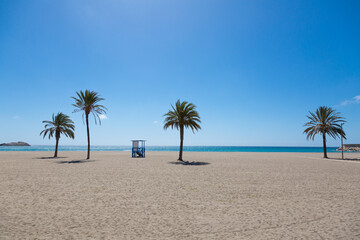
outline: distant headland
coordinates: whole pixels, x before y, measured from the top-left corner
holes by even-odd
[[[344,149],[343,150],[346,151],[360,151],[360,144],[345,144],[343,145]],[[342,150],[341,148],[340,146],[337,150],[337,151],[341,151]]]
[[[20,142],[16,142],[4,143],[0,144],[0,146],[30,146],[30,144],[27,144],[29,143],[18,141]]]

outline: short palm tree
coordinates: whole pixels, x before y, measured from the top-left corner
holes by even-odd
[[[77,96],[77,99],[76,97],[72,97],[75,101],[74,107],[76,107],[77,108],[73,111],[75,112],[84,111],[83,114],[83,121],[84,119],[84,115],[85,115],[87,130],[88,149],[87,154],[87,159],[90,159],[90,139],[89,124],[88,117],[89,119],[89,114],[92,113],[94,117],[95,121],[95,124],[97,124],[97,119],[99,120],[100,126],[101,124],[101,120],[100,115],[105,114],[107,109],[105,106],[97,104],[105,98],[101,98],[99,94],[96,92],[88,90],[85,90],[85,92],[81,91],[80,92],[76,92]]]
[[[182,157],[183,147],[184,132],[184,128],[190,128],[195,134],[194,130],[198,131],[201,128],[199,124],[201,123],[199,113],[195,110],[196,106],[194,104],[186,102],[180,102],[180,98],[176,103],[175,107],[171,104],[172,110],[167,111],[169,112],[164,115],[165,118],[164,123],[164,127],[165,131],[168,127],[175,128],[180,131],[180,144],[179,159],[177,160],[183,161]]]
[[[306,117],[311,120],[303,126],[307,127],[304,131],[305,134],[307,134],[307,140],[311,139],[314,140],[316,134],[322,134],[323,144],[324,158],[328,158],[326,148],[326,134],[334,138],[341,136],[346,139],[345,133],[341,127],[341,123],[344,123],[345,121],[340,115],[340,113],[329,107],[322,106],[317,109],[315,113],[309,112],[311,115]]]
[[[58,149],[58,145],[61,133],[62,134],[63,134],[67,137],[74,139],[74,132],[75,128],[74,123],[68,116],[60,112],[56,116],[52,115],[52,121],[43,121],[45,124],[43,132],[42,130],[40,134],[41,136],[42,134],[44,139],[48,133],[49,139],[55,135],[56,143],[54,157],[57,157]]]

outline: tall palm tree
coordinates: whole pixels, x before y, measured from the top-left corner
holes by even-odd
[[[180,144],[179,159],[177,160],[183,161],[182,157],[183,147],[184,132],[184,128],[190,128],[195,134],[194,130],[198,131],[201,128],[199,124],[201,123],[199,113],[195,110],[196,106],[193,104],[186,101],[182,102],[181,103],[179,99],[176,103],[175,107],[171,104],[172,110],[167,111],[169,112],[163,115],[167,118],[165,118],[164,123],[164,127],[165,131],[168,127],[175,128],[180,131]]]
[[[74,139],[74,132],[75,128],[74,123],[68,116],[60,112],[56,116],[52,115],[52,121],[44,121],[41,123],[45,123],[44,129],[45,130],[41,131],[40,135],[43,135],[43,139],[48,133],[49,139],[55,134],[56,143],[54,157],[57,157],[58,149],[58,145],[61,133],[62,134],[63,134],[67,137]]]
[[[317,109],[315,113],[309,112],[311,115],[306,117],[311,120],[303,126],[307,127],[304,131],[305,134],[307,134],[307,140],[311,139],[314,140],[316,134],[322,134],[323,140],[323,144],[324,158],[328,158],[326,148],[326,134],[334,138],[341,136],[346,139],[345,133],[341,127],[341,123],[347,122],[340,115],[340,113],[329,107],[322,106]]]
[[[85,90],[85,92],[81,91],[80,92],[76,92],[77,96],[77,98],[75,97],[71,97],[75,100],[75,104],[71,104],[77,108],[73,111],[75,112],[84,111],[83,114],[83,121],[84,119],[84,115],[85,115],[87,130],[88,149],[87,154],[87,159],[90,159],[90,139],[89,124],[88,117],[89,119],[89,114],[92,113],[94,117],[95,121],[95,124],[97,124],[97,118],[101,126],[101,120],[100,115],[105,114],[107,109],[105,106],[97,104],[105,98],[101,98],[99,94],[96,92],[88,90]]]

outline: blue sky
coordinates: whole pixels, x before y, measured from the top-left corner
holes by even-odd
[[[147,139],[149,145],[179,145],[179,133],[174,130],[162,130],[163,115],[178,98],[192,102],[197,106],[202,120],[202,130],[194,135],[189,130],[185,134],[185,145],[306,146],[321,146],[321,138],[308,142],[303,132],[307,113],[322,105],[335,107],[347,120],[345,128],[348,138],[347,143],[360,143],[360,96],[360,58],[360,1],[214,1],[210,0],[196,1],[91,1],[19,1],[1,0],[0,5],[0,97],[1,107],[0,130],[0,142],[23,140],[33,144],[52,145],[54,140],[43,139],[38,135],[43,128],[42,120],[51,120],[51,115],[60,111],[70,116],[76,124],[76,140],[61,138],[60,145],[86,145],[86,130],[79,113],[73,113],[72,98],[76,91],[90,89],[100,93],[109,111],[101,126],[95,126],[92,120],[90,128],[93,145],[129,145],[131,139]],[[329,146],[339,146],[339,141],[329,140]]]

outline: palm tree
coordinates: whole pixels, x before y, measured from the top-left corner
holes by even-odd
[[[54,157],[57,157],[58,149],[58,145],[61,133],[62,134],[63,134],[67,137],[74,139],[74,132],[75,128],[74,123],[68,116],[60,112],[56,116],[52,115],[52,121],[44,121],[41,123],[45,123],[44,129],[45,130],[41,131],[40,135],[43,135],[43,139],[48,133],[49,139],[55,134],[56,144]]]
[[[74,97],[71,97],[75,100],[75,104],[71,104],[77,108],[73,111],[75,112],[84,111],[83,116],[83,121],[84,119],[84,115],[85,115],[87,130],[88,149],[87,154],[87,159],[90,159],[90,139],[89,124],[88,117],[89,119],[89,114],[92,113],[94,117],[95,121],[95,124],[97,124],[97,119],[99,120],[100,126],[101,124],[101,120],[100,115],[105,114],[107,109],[105,106],[97,104],[105,98],[101,98],[99,94],[96,92],[88,90],[85,90],[85,92],[81,91],[80,92],[76,92],[78,98]]]
[[[346,139],[345,134],[341,127],[341,123],[347,122],[340,116],[340,113],[329,107],[322,106],[317,109],[315,113],[309,112],[311,116],[306,116],[311,120],[303,126],[307,127],[304,131],[305,134],[307,134],[307,140],[311,139],[314,140],[316,134],[322,134],[323,140],[323,144],[324,158],[328,158],[326,148],[326,134],[334,138],[341,136]]]
[[[184,128],[191,128],[192,131],[197,130],[201,129],[199,124],[201,123],[199,113],[195,110],[196,106],[193,104],[186,101],[182,102],[181,103],[179,99],[176,103],[175,108],[171,104],[172,110],[167,111],[169,112],[164,115],[165,118],[164,123],[164,128],[165,130],[170,127],[179,130],[180,128],[180,143],[179,160],[184,162],[182,158],[183,146],[184,132]]]

